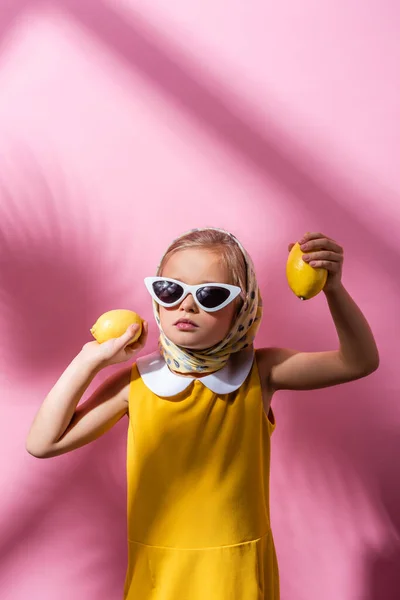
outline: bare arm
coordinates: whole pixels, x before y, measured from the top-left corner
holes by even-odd
[[[72,450],[82,446],[97,438],[108,430],[127,413],[130,376],[130,366],[109,377],[90,397],[85,403],[78,407],[78,403],[98,372],[106,366],[125,361],[132,357],[144,346],[147,336],[147,324],[145,324],[143,333],[139,341],[131,347],[128,347],[136,329],[130,329],[120,338],[102,344],[93,341],[86,345],[63,373],[43,402],[33,422],[26,441],[26,448],[29,453],[39,458],[49,458]]]
[[[268,374],[271,390],[287,389],[294,390],[307,390],[321,388],[345,383],[368,375],[377,369],[379,365],[379,355],[373,335],[367,321],[359,308],[344,287],[341,285],[325,292],[328,304],[337,332],[339,340],[339,349],[322,352],[301,352],[289,349],[269,348],[261,351],[263,365],[263,372]]]
[[[98,371],[81,360],[77,356],[64,372],[44,401],[37,414],[31,428],[26,441],[26,448],[29,453],[38,458],[47,458],[68,452],[91,442],[111,428],[127,411],[128,406],[127,399],[130,369],[121,371],[104,382],[90,397],[86,402],[77,408],[78,403]]]
[[[295,350],[276,348],[263,349],[260,353],[260,362],[262,366],[262,376],[267,378],[271,392],[281,389],[304,390],[320,388],[341,384],[366,376],[376,370],[379,365],[379,354],[373,335],[366,319],[359,308],[343,286],[341,279],[344,256],[343,248],[335,241],[321,233],[307,232],[299,242],[301,250],[305,253],[301,258],[313,268],[325,268],[328,273],[327,281],[323,290],[337,331],[339,342],[339,349],[322,352],[300,352]],[[293,245],[289,244],[289,252]]]

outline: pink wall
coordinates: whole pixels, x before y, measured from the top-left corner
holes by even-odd
[[[25,434],[42,399],[65,365],[89,338],[88,329],[99,314],[109,308],[127,306],[151,319],[151,306],[141,279],[154,272],[157,260],[173,236],[195,225],[218,225],[235,231],[254,256],[267,307],[258,345],[286,345],[307,350],[334,347],[335,335],[323,296],[301,305],[287,288],[284,271],[287,244],[307,230],[321,230],[343,243],[346,253],[344,282],[371,322],[381,350],[381,369],[369,378],[343,387],[310,393],[281,393],[273,400],[279,425],[274,438],[272,477],[272,514],[282,578],[282,600],[395,600],[400,586],[399,396],[398,353],[399,325],[400,117],[399,84],[400,45],[398,4],[389,0],[311,0],[279,2],[211,0],[180,1],[2,0],[0,11],[0,316],[1,401],[0,600],[120,600],[125,569],[125,421],[96,443],[71,455],[41,462],[24,451]],[[156,329],[152,324],[149,351],[155,348]]]

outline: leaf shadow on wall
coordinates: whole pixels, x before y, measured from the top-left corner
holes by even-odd
[[[33,567],[40,570],[51,560],[53,564],[63,564],[68,571],[68,578],[74,581],[78,580],[92,598],[121,598],[126,567],[126,518],[125,451],[126,421],[122,420],[109,432],[89,446],[78,450],[71,454],[41,461],[29,457],[24,461],[14,453],[14,463],[19,466],[21,475],[20,490],[10,507],[2,512],[0,548],[0,577],[3,591],[9,587],[4,584],[10,576],[28,579]],[[18,591],[18,580],[10,581],[9,588]],[[69,598],[68,590],[63,590],[58,597]],[[42,588],[43,597],[48,597]]]
[[[68,177],[53,166],[51,177],[42,167],[27,148],[18,147],[18,152],[3,158],[0,186],[0,323],[2,343],[0,349],[3,370],[7,377],[26,391],[27,413],[33,402],[39,405],[43,398],[34,396],[58,376],[84,343],[91,339],[88,330],[94,316],[113,305],[124,294],[117,284],[109,285],[113,280],[113,268],[108,254],[108,266],[102,265],[107,239],[103,226],[96,217],[95,204],[91,213],[81,198],[65,184]],[[71,456],[40,462],[24,455],[26,430],[21,426],[18,431],[14,459],[21,474],[21,490],[12,505],[3,512],[1,521],[0,572],[5,578],[12,563],[23,572],[25,558],[29,569],[29,552],[21,557],[20,549],[28,540],[37,541],[35,553],[40,554],[51,524],[67,536],[73,528],[80,529],[83,521],[89,539],[101,539],[102,543],[96,552],[96,564],[89,564],[85,576],[93,575],[89,582],[111,598],[123,579],[126,561],[126,538],[124,478],[126,424],[122,422],[101,439]],[[88,517],[77,521],[71,514],[71,503],[75,506],[76,512]],[[104,567],[95,577],[94,572],[101,563]],[[31,460],[33,465],[26,471],[26,462]],[[77,562],[87,560],[85,553]]]
[[[318,178],[319,160],[306,152],[270,119],[267,126],[257,116],[257,109],[242,102],[240,108],[230,92],[211,71],[207,72],[192,59],[187,56],[162,33],[142,18],[129,11],[129,22],[109,5],[101,1],[89,0],[84,4],[77,0],[59,0],[54,6],[72,16],[78,25],[82,27],[135,74],[139,73],[143,79],[237,158],[267,182],[277,183],[287,194],[287,199],[297,210],[303,206],[328,231],[332,231],[332,223],[339,224],[332,236],[358,240],[355,250],[364,261],[368,261],[390,274],[400,287],[397,275],[399,255],[399,248],[394,240],[374,229],[346,207],[351,206],[375,206],[376,199],[358,195],[354,188],[340,180],[339,174],[332,173],[331,177]]]
[[[55,0],[50,3],[45,0],[14,0],[12,16],[0,23],[0,36],[5,37],[7,27],[19,20],[14,16],[28,8],[32,9],[45,7],[70,17],[130,71],[141,76],[148,83],[224,147],[268,183],[274,182],[288,194],[286,200],[296,209],[303,207],[312,214],[326,231],[332,231],[332,223],[340,224],[332,234],[340,238],[357,239],[356,250],[363,261],[368,261],[390,275],[400,288],[397,275],[399,256],[399,250],[395,239],[382,234],[349,210],[348,206],[363,206],[370,207],[376,205],[377,199],[358,194],[352,186],[343,182],[337,173],[322,178],[318,177],[320,165],[318,157],[314,157],[296,144],[271,118],[266,126],[264,116],[257,117],[257,109],[243,102],[239,103],[211,71],[206,72],[194,59],[184,55],[182,50],[162,33],[140,16],[129,9],[129,21],[112,7],[101,0]],[[394,203],[398,201],[387,189],[386,195]]]
[[[400,497],[396,474],[400,472],[399,433],[387,425],[390,412],[385,404],[396,406],[396,390],[386,391],[383,399],[384,384],[379,383],[380,375],[379,370],[368,378],[338,387],[320,391],[282,393],[284,397],[275,399],[282,405],[276,412],[286,430],[279,446],[279,468],[278,483],[283,471],[292,483],[293,491],[301,507],[303,497],[314,499],[318,516],[314,524],[312,516],[307,528],[309,535],[317,527],[322,505],[328,511],[332,538],[336,536],[345,557],[347,544],[351,545],[356,540],[365,540],[365,549],[359,559],[364,563],[364,575],[358,584],[363,590],[362,598],[366,600],[394,600],[398,594],[400,547]],[[283,498],[279,497],[279,510],[290,512],[291,497],[287,496],[282,486]],[[310,552],[315,552],[315,559],[325,563],[325,546],[317,547],[310,545]],[[298,573],[299,589],[295,590],[296,566],[291,577],[292,594],[296,591],[302,597],[301,585],[302,573]],[[332,575],[332,587],[336,576],[333,565],[329,570]],[[288,528],[285,535],[292,537]],[[372,534],[375,541],[369,541]]]
[[[3,162],[3,181],[6,176],[8,183],[0,182],[0,253],[1,266],[0,275],[0,286],[3,317],[1,325],[3,338],[7,343],[2,347],[4,363],[12,370],[12,358],[16,359],[17,369],[21,363],[25,365],[25,374],[35,376],[36,370],[51,372],[70,361],[84,343],[91,340],[89,329],[95,317],[108,307],[112,306],[120,292],[116,285],[110,285],[110,279],[105,276],[106,269],[103,245],[107,243],[106,232],[97,217],[95,204],[89,209],[85,199],[70,201],[72,195],[68,189],[64,176],[53,171],[51,185],[42,172],[29,150],[20,150],[18,157],[6,174],[7,165]]]

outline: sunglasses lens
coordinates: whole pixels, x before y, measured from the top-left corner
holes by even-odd
[[[178,300],[183,294],[183,288],[179,285],[173,282],[166,280],[162,281],[158,281],[153,283],[153,289],[155,294],[159,300],[167,304],[172,304]]]
[[[200,304],[206,308],[215,308],[224,303],[230,295],[230,291],[228,289],[220,287],[202,287],[197,291],[196,295],[198,300]]]

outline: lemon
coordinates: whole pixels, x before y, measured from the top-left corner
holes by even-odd
[[[289,254],[286,266],[286,274],[289,286],[296,296],[303,300],[309,299],[317,295],[323,288],[326,282],[328,273],[326,269],[318,268],[313,268],[302,259],[302,255],[306,253],[301,250],[299,243],[295,243]]]
[[[135,342],[140,336],[142,332],[142,320],[140,316],[133,311],[122,309],[115,309],[107,312],[101,315],[90,330],[91,333],[98,343],[102,343],[110,339],[119,337],[124,334],[129,326],[133,324],[139,324],[139,329],[131,343]]]

